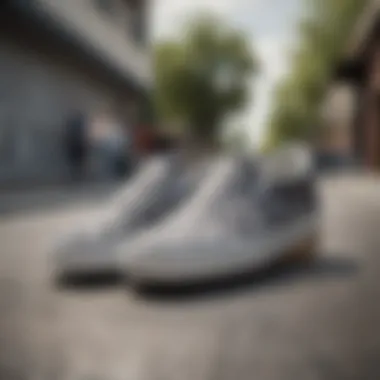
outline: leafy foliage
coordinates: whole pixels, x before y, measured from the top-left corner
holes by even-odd
[[[265,147],[275,146],[284,140],[293,139],[303,139],[308,138],[316,134],[321,123],[319,109],[332,74],[332,71],[341,55],[357,19],[368,0],[305,0],[308,16],[300,22],[299,28],[300,38],[299,46],[292,58],[292,68],[289,74],[278,87],[275,96],[275,101],[268,127],[268,140]]]
[[[192,136],[205,140],[214,141],[220,130],[224,118],[244,105],[248,94],[248,79],[256,72],[257,66],[256,60],[250,52],[249,45],[243,34],[229,27],[215,18],[205,15],[201,15],[192,23],[186,27],[180,39],[159,43],[155,50],[156,91],[156,103],[159,114],[164,121],[177,121],[182,131],[188,133]]]

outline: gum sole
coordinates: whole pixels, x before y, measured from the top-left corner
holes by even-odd
[[[309,264],[313,262],[317,255],[318,235],[317,233],[313,234],[313,235],[306,238],[299,242],[290,249],[285,252],[283,257],[285,257],[280,261],[283,263],[290,263]]]

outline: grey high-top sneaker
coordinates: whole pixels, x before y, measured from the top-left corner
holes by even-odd
[[[152,159],[143,166],[136,175],[105,206],[99,219],[93,221],[87,226],[83,226],[77,231],[62,239],[55,249],[53,256],[53,268],[56,278],[60,281],[70,277],[94,274],[99,274],[117,271],[117,262],[113,248],[116,243],[158,222],[169,214],[182,202],[195,186],[195,175],[184,170],[183,162],[178,154],[164,157]]]
[[[190,283],[251,270],[264,268],[283,258],[290,252],[295,255],[303,250],[303,244],[309,243],[316,231],[314,188],[310,175],[311,169],[308,154],[301,149],[291,149],[285,154],[278,154],[266,162],[260,163],[257,168],[244,160],[235,158],[221,158],[211,165],[209,177],[190,201],[163,224],[144,234],[133,243],[122,244],[118,249],[119,256],[123,258],[132,283],[141,285]]]

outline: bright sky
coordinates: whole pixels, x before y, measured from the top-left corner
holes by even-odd
[[[301,0],[154,0],[153,19],[153,33],[155,40],[176,35],[187,18],[198,11],[209,11],[217,13],[229,23],[240,28],[245,31],[259,57],[262,66],[260,75],[252,86],[254,93],[248,108],[240,115],[248,129],[253,142],[257,143],[262,137],[268,112],[271,104],[271,94],[275,84],[288,69],[288,50],[294,45],[296,24],[301,12]]]

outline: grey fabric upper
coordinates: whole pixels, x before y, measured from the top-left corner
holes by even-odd
[[[127,240],[118,246],[117,251],[121,260],[132,275],[148,271],[163,273],[169,276],[177,273],[185,276],[187,271],[193,274],[209,271],[226,270],[238,263],[242,264],[259,257],[264,263],[267,258],[260,255],[265,251],[277,249],[276,245],[270,245],[273,234],[311,214],[314,208],[310,192],[313,187],[308,178],[292,183],[261,187],[258,167],[254,163],[235,157],[222,157],[209,164],[209,174],[193,197],[188,200],[184,206],[178,209],[160,224],[132,239]],[[282,236],[279,245],[287,241],[287,236]],[[263,242],[264,236],[269,243]],[[298,236],[296,231],[293,235]],[[263,247],[255,250],[258,246]]]
[[[195,190],[197,181],[201,175],[201,171],[184,171],[180,157],[166,156],[150,160],[138,173],[136,177],[131,179],[105,207],[99,220],[93,220],[89,225],[81,227],[61,240],[55,249],[56,260],[63,265],[66,261],[69,265],[71,259],[79,263],[83,260],[91,267],[91,257],[102,256],[111,258],[113,246],[119,241],[135,233],[156,223],[168,214],[185,199],[188,194]]]
[[[179,156],[171,156],[151,161],[111,202],[105,218],[87,233],[81,232],[67,239],[61,250],[60,258],[63,262],[82,263],[89,266],[98,260],[99,265],[105,265],[106,260],[112,259],[112,265],[118,265],[133,273],[138,268],[152,268],[153,263],[158,268],[171,267],[173,272],[193,268],[194,271],[208,268],[210,270],[218,265],[224,270],[233,265],[260,256],[264,251],[273,250],[275,246],[263,241],[263,237],[273,236],[273,231],[279,231],[284,229],[313,213],[316,204],[313,179],[307,175],[288,181],[269,181],[262,175],[260,164],[242,157],[215,157],[191,167],[185,167]],[[287,241],[283,235],[281,244]],[[292,235],[297,236],[299,229]],[[265,261],[267,257],[260,257]]]

